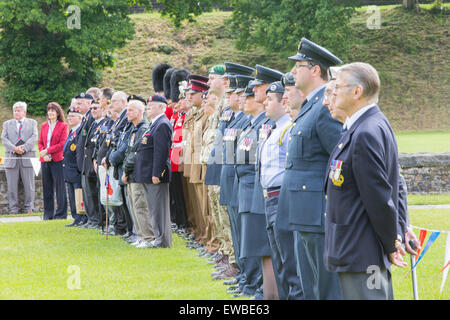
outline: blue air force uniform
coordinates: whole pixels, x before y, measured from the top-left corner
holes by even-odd
[[[294,231],[294,242],[298,271],[305,289],[305,284],[312,281],[301,271],[310,266],[314,272],[313,289],[317,299],[342,299],[337,274],[331,273],[325,269],[323,261],[324,231],[325,206],[324,181],[329,156],[340,138],[342,125],[332,118],[327,108],[323,106],[325,84],[310,92],[303,104],[290,130],[288,151],[286,155],[286,170],[281,188],[276,224],[280,228]],[[290,59],[301,61],[317,61],[327,67],[342,62],[327,50],[302,37],[298,54]],[[301,258],[302,249],[306,250],[307,260]]]

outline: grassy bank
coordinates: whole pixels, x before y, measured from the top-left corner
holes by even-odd
[[[351,20],[353,48],[349,61],[365,61],[374,65],[380,73],[382,84],[380,107],[387,116],[396,131],[450,130],[450,115],[447,101],[450,92],[448,55],[449,51],[449,16],[433,15],[427,10],[423,10],[419,13],[405,11],[399,6],[382,6],[381,11],[381,29],[369,30],[366,26],[371,13],[362,7]],[[219,12],[215,11],[198,17],[195,24],[184,23],[181,29],[174,29],[170,21],[156,13],[136,14],[131,16],[135,24],[136,33],[134,39],[116,53],[116,67],[103,70],[103,81],[98,86],[105,86],[148,97],[152,92],[151,71],[156,63],[167,62],[176,67],[185,68],[195,73],[206,73],[210,66],[228,61],[233,61],[248,65],[262,64],[286,72],[292,66],[287,57],[278,57],[255,48],[244,52],[238,51],[234,46],[235,35],[231,32],[228,21],[232,12]],[[0,121],[10,118],[10,108],[0,98]],[[0,91],[5,86],[0,79]]]

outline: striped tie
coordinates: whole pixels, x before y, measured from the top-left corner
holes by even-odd
[[[23,125],[22,121],[19,121],[19,129],[18,136],[18,140],[21,140],[21,133]]]

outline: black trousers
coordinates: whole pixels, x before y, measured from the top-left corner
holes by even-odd
[[[43,192],[44,204],[44,220],[59,219],[67,219],[67,201],[62,162],[63,161],[56,162],[50,161],[52,162],[42,162],[41,168],[42,170]],[[56,195],[57,207],[55,212],[54,204],[55,200],[55,193]]]
[[[170,207],[170,212],[171,222],[176,224],[180,227],[188,227],[188,221],[187,217],[185,201],[182,184],[182,172],[172,172],[172,176],[171,181],[169,185]]]
[[[120,223],[118,222],[119,226],[115,228],[120,232],[123,228],[129,233],[133,233],[133,221],[130,214],[128,205],[128,201],[127,186],[125,185],[120,185],[121,192],[123,201],[123,205],[121,207],[122,209],[120,210],[122,215],[125,220],[124,224],[122,218],[120,218]],[[119,222],[119,218],[118,216],[118,220]]]
[[[83,196],[86,213],[88,218],[88,222],[92,224],[97,226],[101,226],[101,218],[99,206],[100,202],[99,203],[99,198],[98,181],[95,176],[91,177],[82,174],[81,178],[83,191]]]

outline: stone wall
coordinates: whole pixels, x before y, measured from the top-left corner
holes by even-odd
[[[450,192],[450,152],[437,154],[424,153],[412,154],[400,154],[399,159],[400,165],[402,169],[402,173],[406,181],[409,193],[446,193]]]
[[[400,154],[399,157],[400,166],[402,167],[402,173],[406,181],[409,193],[450,193],[450,152],[446,153],[436,154],[418,153],[420,154]],[[8,214],[7,184],[3,164],[0,164],[0,214]],[[36,184],[35,207],[35,212],[43,212],[43,203],[42,180],[41,175],[35,178]],[[20,205],[23,205],[23,187],[20,181],[19,186],[19,193]]]

